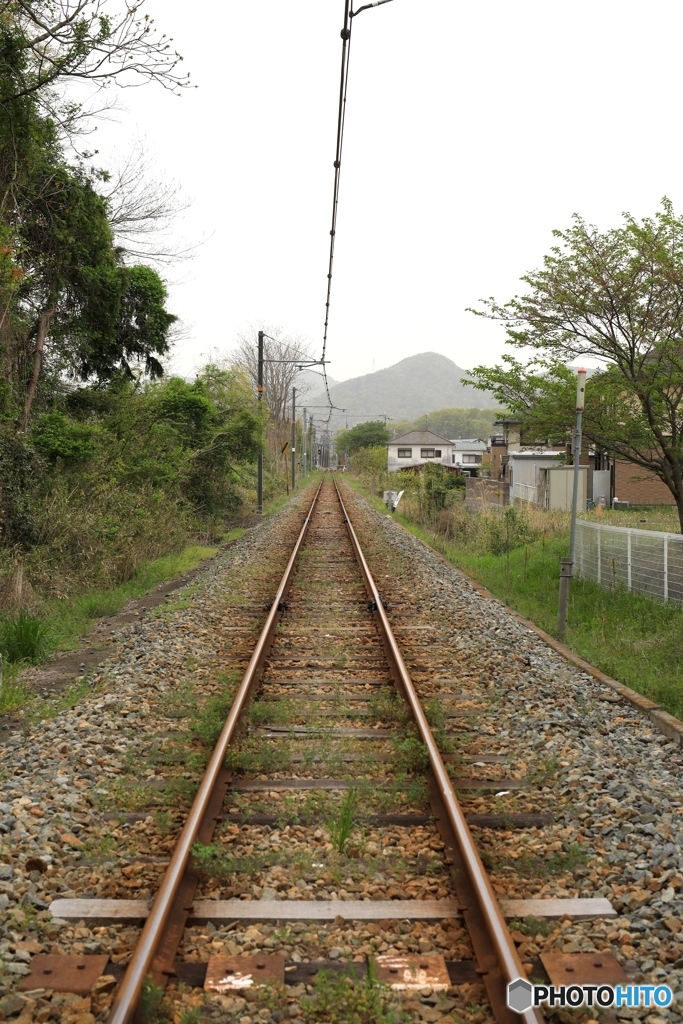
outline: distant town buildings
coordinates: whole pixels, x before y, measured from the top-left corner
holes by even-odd
[[[487,439],[449,439],[430,430],[414,430],[393,439],[387,445],[387,462],[389,473],[407,469],[418,471],[428,463],[441,464],[446,470],[467,476],[467,502],[498,504],[522,502],[549,509],[571,509],[573,467],[568,463],[569,447],[524,443],[521,419],[502,418],[493,425],[499,430]],[[608,506],[615,500],[644,505],[675,505],[672,494],[660,479],[626,460],[616,460],[603,453],[588,448],[580,458],[579,506],[585,508],[588,501]]]

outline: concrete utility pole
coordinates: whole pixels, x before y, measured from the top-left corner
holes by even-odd
[[[565,638],[568,616],[568,607],[570,580],[573,575],[580,472],[580,458],[582,443],[582,416],[585,405],[585,392],[586,370],[580,368],[577,372],[576,425],[573,435],[573,456],[574,464],[572,510],[569,557],[561,559],[558,619],[558,632],[561,639]]]
[[[264,333],[262,330],[258,332],[258,359],[257,382],[257,393],[261,423],[262,423],[263,374],[264,360]],[[263,437],[261,437],[261,446],[259,450],[257,461],[257,514],[263,515]]]
[[[305,480],[307,476],[307,467],[306,463],[307,457],[307,440],[306,436],[307,424],[307,410],[304,406],[303,413],[302,446],[302,475]]]
[[[296,479],[296,388],[292,387],[292,426],[291,449],[291,481],[292,491],[294,491]]]

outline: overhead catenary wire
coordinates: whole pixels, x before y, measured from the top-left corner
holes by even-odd
[[[342,42],[342,51],[336,147],[334,165],[334,176],[333,199],[328,268],[324,328],[322,350],[322,367],[326,393],[331,411],[334,406],[330,395],[325,363],[328,337],[332,279],[337,221],[340,181],[344,132],[351,44],[351,0],[345,0],[344,25],[341,32]]]
[[[344,25],[341,32],[342,50],[336,148],[334,167],[334,179],[332,217],[331,226],[324,327],[321,362],[326,394],[331,412],[335,407],[331,399],[326,371],[326,358],[329,324],[332,280],[338,209],[347,96],[351,47],[351,30],[354,17],[366,9],[390,2],[390,0],[375,0],[362,6],[354,12],[352,8],[352,0],[345,0]]]

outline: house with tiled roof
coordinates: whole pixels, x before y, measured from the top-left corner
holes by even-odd
[[[430,463],[440,464],[448,468],[453,468],[454,442],[430,430],[414,430],[393,439],[387,444],[388,456],[388,471],[392,472],[404,469],[415,469]]]

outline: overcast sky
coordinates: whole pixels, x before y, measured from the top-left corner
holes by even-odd
[[[574,211],[604,228],[617,224],[624,209],[640,216],[653,213],[666,193],[681,213],[681,108],[680,41],[683,34],[683,5],[675,0],[576,0],[458,3],[451,0],[397,0],[359,14],[354,24],[329,344],[330,374],[338,380],[379,369],[420,351],[440,351],[464,368],[496,362],[503,350],[503,329],[464,312],[482,296],[512,297],[521,274],[539,264],[552,242],[551,229],[567,226]],[[174,39],[198,88],[176,98],[153,85],[123,91],[117,121],[100,126],[94,140],[104,161],[118,157],[143,138],[161,177],[178,182],[192,205],[176,226],[178,238],[204,242],[191,262],[168,269],[171,308],[187,326],[187,337],[176,349],[172,368],[187,375],[211,354],[228,353],[237,333],[260,321],[306,337],[319,351],[322,338],[344,0],[253,0],[223,3],[147,0],[145,7]]]

